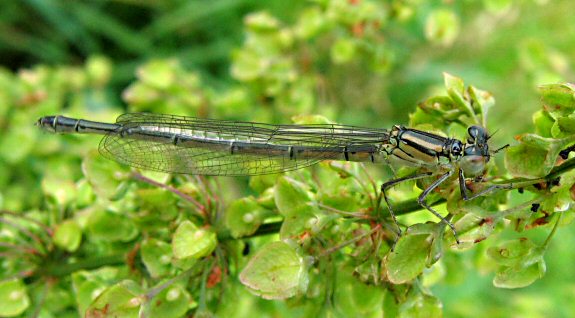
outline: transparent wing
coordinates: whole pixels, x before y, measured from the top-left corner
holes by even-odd
[[[337,125],[275,125],[249,122],[229,121],[147,113],[132,113],[119,116],[116,123],[121,124],[120,131],[105,136],[100,143],[100,152],[107,158],[141,169],[174,173],[231,176],[270,174],[297,169],[340,156],[343,150],[361,146],[364,151],[376,151],[376,146],[389,136],[386,130]],[[147,140],[140,138],[127,138],[124,132],[130,129],[143,129],[164,134],[165,138]],[[185,147],[175,144],[170,136],[176,136],[212,140],[197,147]],[[291,157],[286,153],[289,146],[315,150],[306,154],[305,158]],[[236,152],[230,151],[229,145],[233,146],[233,142],[242,143],[247,148],[252,147],[258,151]]]

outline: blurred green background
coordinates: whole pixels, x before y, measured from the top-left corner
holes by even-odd
[[[76,200],[77,182],[82,178],[81,158],[96,147],[97,137],[59,137],[40,133],[32,124],[42,115],[58,114],[109,121],[125,111],[150,111],[194,116],[290,124],[294,115],[320,114],[344,124],[386,128],[394,124],[406,124],[417,103],[442,91],[442,71],[464,78],[466,83],[490,91],[497,101],[488,118],[488,129],[496,131],[493,144],[512,143],[514,135],[532,130],[532,114],[541,108],[536,89],[538,85],[572,80],[574,74],[575,46],[575,1],[522,0],[444,1],[409,0],[401,1],[336,0],[294,1],[271,0],[155,1],[103,1],[25,0],[0,2],[0,207],[4,210],[16,212],[42,211],[47,196],[56,201]],[[575,249],[575,234],[568,228],[561,228],[547,255],[547,275],[529,287],[518,290],[503,290],[492,287],[492,273],[475,270],[474,266],[485,261],[482,246],[461,254],[469,266],[455,273],[445,272],[445,279],[433,286],[432,291],[442,301],[445,317],[569,317],[575,315]],[[542,241],[547,230],[528,234]],[[228,196],[233,197],[242,192],[241,182]]]

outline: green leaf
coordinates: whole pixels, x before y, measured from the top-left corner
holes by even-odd
[[[235,201],[226,209],[225,216],[225,225],[231,231],[231,235],[236,238],[253,234],[260,226],[268,213],[268,211],[264,209],[256,202],[252,196],[244,198]]]
[[[151,238],[143,241],[142,245],[141,250],[142,261],[146,267],[146,268],[152,277],[158,277],[163,276],[169,273],[171,263],[172,259],[172,250],[171,245],[165,242],[155,239]]]
[[[515,266],[527,262],[531,262],[531,254],[535,252],[536,246],[533,242],[525,238],[514,240],[510,240],[503,243],[498,246],[493,246],[489,248],[487,252],[488,256],[501,265],[510,266]]]
[[[146,105],[157,102],[162,98],[162,94],[156,90],[141,82],[134,82],[124,91],[123,95],[123,99],[128,103],[139,106]]]
[[[373,55],[373,58],[370,64],[372,70],[378,74],[384,75],[390,72],[395,64],[398,58],[395,50],[385,45],[378,45]]]
[[[548,150],[552,149],[554,144],[558,143],[558,139],[549,138],[545,138],[538,135],[532,134],[524,134],[517,137],[517,140],[522,143],[529,146],[540,149]]]
[[[128,242],[135,238],[138,234],[138,229],[132,220],[124,215],[105,210],[95,210],[89,216],[86,225],[88,234],[93,238],[106,241],[115,242]]]
[[[122,167],[116,163],[103,157],[96,151],[90,151],[84,158],[82,165],[82,170],[88,181],[93,188],[95,193],[99,196],[106,199],[115,200],[121,198],[127,189],[127,185],[125,181],[127,175],[126,168]]]
[[[398,317],[403,318],[420,318],[428,318],[443,317],[443,306],[440,300],[434,296],[419,292],[412,292],[405,302],[400,305]]]
[[[460,99],[462,99],[465,92],[465,87],[464,83],[462,79],[456,76],[454,76],[448,73],[444,72],[443,74],[444,80],[444,85],[450,97],[456,96]]]
[[[70,180],[60,178],[53,176],[46,176],[42,181],[42,187],[44,194],[53,198],[57,204],[63,207],[76,199],[77,193],[77,188],[75,184]]]
[[[195,259],[199,259],[211,254],[217,246],[217,240],[216,233],[209,229],[199,228],[190,221],[186,220],[179,225],[174,234],[172,241],[172,248],[175,259],[184,259],[188,258]]]
[[[426,265],[431,249],[433,236],[430,234],[414,234],[404,233],[400,238],[396,244],[393,252],[389,253],[384,260],[388,279],[395,284],[402,284],[412,280],[422,273]]]
[[[240,81],[252,81],[256,79],[264,74],[268,68],[268,64],[259,57],[257,53],[252,50],[246,48],[244,49],[235,51],[232,55],[233,61],[231,68],[231,73],[234,78]]]
[[[158,60],[153,60],[142,66],[138,68],[137,72],[138,78],[140,81],[154,88],[161,89],[166,89],[174,85],[176,78],[176,70],[179,69],[179,64],[176,60],[156,59]]]
[[[444,9],[438,9],[431,12],[431,13],[427,18],[425,26],[425,37],[432,43],[444,46],[450,46],[455,40],[459,34],[459,29],[460,29],[458,17],[453,11]]]
[[[151,317],[173,318],[184,317],[192,302],[192,298],[186,289],[178,285],[173,285],[168,288],[166,288],[151,300],[152,306],[148,316]]]
[[[260,194],[264,192],[268,189],[274,186],[276,183],[278,175],[277,174],[273,174],[271,175],[262,175],[254,176],[250,178],[249,183],[250,188]]]
[[[97,86],[104,85],[108,83],[112,73],[113,66],[111,60],[103,56],[91,56],[86,63],[86,74],[92,83]]]
[[[277,241],[264,245],[252,258],[240,274],[240,281],[253,293],[266,299],[283,299],[291,297],[304,292],[307,288],[309,278],[304,260],[297,252],[297,251],[288,244],[280,241]]]
[[[75,302],[74,293],[69,284],[58,284],[51,287],[50,292],[45,295],[45,301],[42,307],[42,311],[46,311],[56,313],[69,312],[68,310],[71,308],[77,308],[77,303]],[[67,318],[66,314],[59,317]]]
[[[26,288],[23,282],[19,279],[12,279],[8,280],[0,281],[0,317],[15,317],[21,315],[30,305],[30,300],[27,294]]]
[[[355,41],[351,38],[339,38],[333,45],[331,49],[331,57],[332,61],[336,64],[343,64],[353,60],[356,54],[356,45]]]
[[[178,207],[177,200],[173,193],[160,188],[145,188],[135,190],[136,199],[139,204],[137,212],[132,214],[132,218],[137,222],[140,228],[153,229],[164,228],[167,222],[173,221],[178,216]],[[181,191],[186,191],[183,186],[178,189]]]
[[[446,122],[451,117],[456,118],[460,116],[461,112],[458,110],[452,111],[453,102],[448,96],[443,96],[440,102],[433,98],[428,99],[422,103],[418,104],[418,107],[415,112],[410,114],[409,126],[416,127],[424,125],[430,125],[431,127],[446,128]],[[445,107],[448,110],[444,110]],[[453,116],[449,114],[455,114]]]
[[[513,0],[484,0],[485,8],[494,13],[502,13],[507,11],[512,8],[513,4]]]
[[[570,135],[575,133],[575,114],[571,114],[571,115],[563,117],[559,117],[556,122],[556,124],[561,132],[564,134],[562,135],[554,135],[554,137],[562,137],[565,135]]]
[[[551,130],[555,122],[553,118],[545,111],[541,110],[534,113],[532,117],[533,122],[535,126],[535,133],[543,137],[548,138],[552,137]]]
[[[275,191],[275,202],[279,212],[285,217],[291,216],[294,212],[293,211],[298,207],[306,204],[312,200],[312,194],[307,189],[306,185],[288,177],[282,177],[277,180]]]
[[[86,316],[93,317],[105,316],[106,317],[129,318],[135,318],[139,317],[140,307],[145,300],[142,296],[142,291],[139,285],[132,281],[124,281],[115,285],[111,286],[101,293],[89,307],[86,312]]]
[[[72,284],[76,301],[78,305],[78,312],[85,313],[88,308],[97,297],[110,285],[105,281],[108,275],[101,270],[89,272],[81,270],[72,274]]]
[[[542,258],[537,262],[520,266],[508,267],[502,267],[497,273],[493,280],[493,286],[500,288],[520,288],[528,286],[545,275],[546,268],[544,260]]]
[[[395,296],[392,292],[388,291],[385,295],[382,306],[385,316],[383,317],[398,317],[399,313],[400,304],[398,304],[398,302]],[[397,286],[401,286],[403,285],[399,285]]]
[[[333,295],[335,307],[341,315],[346,317],[363,316],[382,316],[382,312],[381,303],[383,302],[384,290],[378,286],[368,284],[361,282],[358,278],[353,276],[353,271],[349,268],[345,267],[338,270],[336,274],[335,290]]]
[[[463,80],[448,73],[444,73],[444,84],[446,88],[447,92],[449,96],[452,100],[455,108],[462,112],[466,113],[466,115],[473,119],[473,124],[481,124],[476,119],[476,112],[473,108],[466,92]]]
[[[6,131],[2,131],[2,135],[0,139],[0,159],[9,164],[16,164],[22,161],[33,151],[36,146],[36,142],[38,135],[37,128],[31,125],[29,117],[24,113],[20,112],[16,112],[10,119],[10,124],[14,127],[19,127],[16,129],[10,129]]]
[[[469,86],[468,90],[472,103],[471,103],[475,113],[481,116],[482,119],[487,118],[488,111],[495,105],[495,100],[493,96],[490,92],[478,89],[472,86]]]
[[[479,216],[473,213],[468,213],[464,215],[454,224],[459,235],[460,244],[458,248],[462,248],[469,247],[488,238],[493,232],[497,221],[494,218]]]
[[[267,188],[257,199],[257,204],[266,209],[272,210],[276,210],[275,199],[275,188],[273,187],[271,188]]]
[[[77,250],[80,244],[82,236],[82,231],[78,223],[74,220],[67,220],[57,226],[53,237],[53,241],[55,245],[69,252],[72,252]]]
[[[570,135],[562,139],[546,138],[533,134],[524,134],[517,138],[522,144],[512,147],[506,151],[506,166],[515,176],[534,177],[540,177],[549,173],[556,164],[559,154],[562,149],[575,143],[575,135]],[[531,160],[524,160],[528,158]]]
[[[275,17],[270,14],[266,12],[259,12],[253,13],[248,15],[245,19],[245,23],[248,28],[252,31],[257,32],[265,32],[274,31],[279,28],[279,21]]]
[[[293,116],[291,119],[295,125],[302,125],[323,124],[334,124],[334,122],[324,116],[320,115],[296,115],[298,116]]]
[[[318,7],[310,7],[305,10],[301,13],[297,23],[295,27],[295,32],[300,38],[305,39],[309,39],[315,36],[325,28],[327,23],[327,20],[325,16]]]
[[[546,268],[543,256],[544,249],[540,248],[527,239],[523,238],[521,239],[508,241],[498,246],[491,247],[487,252],[489,257],[501,265],[498,269],[493,281],[494,286],[501,288],[519,288],[527,286],[544,276]]]
[[[516,146],[509,147],[505,153],[505,165],[509,172],[515,177],[534,178],[540,177],[545,175],[553,168],[546,166],[547,155],[547,151],[543,149],[525,144],[520,144]],[[525,160],[525,158],[529,158],[529,160]]]
[[[317,210],[315,207],[308,205],[303,205],[296,208],[292,209],[290,215],[285,217],[282,224],[280,231],[280,238],[285,239],[294,238],[299,236],[303,233],[307,231],[311,231],[313,226],[319,221],[316,216]]]
[[[539,92],[542,98],[543,103],[545,108],[549,111],[564,111],[571,112],[575,110],[575,85],[570,83],[563,83],[559,84],[553,84],[543,85],[539,87]]]
[[[76,183],[76,198],[74,202],[77,208],[80,209],[90,206],[94,203],[96,197],[92,188],[85,178]]]

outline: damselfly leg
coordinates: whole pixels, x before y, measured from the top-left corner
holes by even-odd
[[[418,200],[419,205],[432,213],[439,218],[441,222],[449,226],[452,231],[456,241],[459,245],[459,241],[457,233],[453,224],[432,208],[426,201],[427,196],[435,189],[453,175],[453,171],[451,170],[442,175],[419,195]],[[416,174],[388,181],[381,185],[381,189],[383,196],[397,229],[397,236],[394,245],[402,234],[402,232],[387,196],[386,190],[402,182],[430,177],[434,174],[430,172]]]
[[[384,183],[381,186],[381,191],[386,204],[393,221],[396,227],[397,231],[396,233],[397,235],[395,242],[396,242],[402,234],[402,231],[392,207],[391,203],[389,201],[386,191],[387,190],[398,184],[406,181],[422,179],[423,178],[429,177],[433,174],[430,171],[425,173],[420,173],[400,178],[397,178]]]
[[[492,185],[476,193],[469,195],[463,171],[462,169],[459,169],[459,175],[458,177],[461,196],[464,201],[468,201],[488,194],[495,191],[504,189],[508,190],[513,189],[513,184],[499,185]]]
[[[454,225],[449,221],[447,220],[436,211],[428,205],[425,199],[428,195],[442,183],[446,180],[453,175],[453,170],[450,170],[444,174],[434,182],[426,189],[423,192],[418,198],[418,203],[436,216],[441,219],[441,221],[450,227],[452,231],[457,244],[459,243],[458,235]]]

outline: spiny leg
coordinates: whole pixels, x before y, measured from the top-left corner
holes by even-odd
[[[453,170],[450,170],[439,178],[434,182],[426,189],[421,194],[418,199],[418,203],[423,207],[430,211],[444,223],[450,227],[454,235],[455,239],[458,245],[460,243],[458,237],[456,230],[453,224],[442,216],[436,211],[427,204],[425,200],[428,195],[442,183],[446,180],[453,175]]]
[[[425,173],[419,173],[404,177],[391,180],[382,184],[381,188],[381,192],[385,201],[393,221],[397,228],[397,235],[394,245],[395,247],[395,244],[399,238],[401,236],[402,232],[387,196],[386,191],[388,189],[399,183],[406,181],[419,179],[431,176],[432,174],[430,171]]]
[[[465,178],[462,169],[459,169],[459,184],[461,195],[464,201],[468,201],[474,199],[478,197],[483,196],[496,190],[503,189],[510,189],[514,188],[512,184],[506,185],[492,185],[476,193],[472,193],[471,197],[468,195],[468,191],[467,187],[465,183]]]

